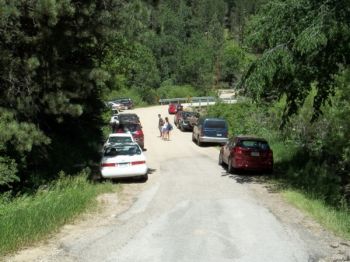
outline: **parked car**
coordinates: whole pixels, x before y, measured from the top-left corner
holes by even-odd
[[[103,149],[104,149],[112,145],[116,144],[120,144],[131,143],[135,142],[133,137],[131,133],[111,133],[108,138],[103,147]]]
[[[265,139],[256,137],[248,136],[236,136],[228,141],[225,145],[221,148],[219,156],[219,164],[227,164],[228,168],[228,172],[231,173],[235,170],[250,170],[261,171],[269,173],[273,173],[273,152],[270,147],[268,143]]]
[[[202,117],[198,119],[198,123],[194,126],[192,136],[192,141],[196,142],[200,147],[203,143],[212,143],[225,144],[228,140],[228,125],[225,119],[215,118]]]
[[[132,100],[129,98],[122,98],[124,99],[120,99],[120,103],[124,105],[127,109],[132,109],[134,105]]]
[[[143,149],[144,149],[144,134],[142,130],[142,128],[140,124],[135,122],[124,122],[120,121],[120,123],[116,131],[116,133],[130,133],[132,136],[135,142]]]
[[[116,111],[121,111],[125,110],[125,106],[123,104],[115,102],[116,101],[109,101],[108,103],[107,101],[107,105],[112,109],[112,111],[118,110]]]
[[[177,112],[182,111],[183,111],[183,105],[179,104],[176,104],[176,110]]]
[[[134,113],[123,113],[118,115],[119,121],[121,123],[131,122],[134,123],[140,123],[140,120],[138,115]]]
[[[171,114],[176,114],[177,112],[182,110],[183,108],[184,107],[180,104],[174,103],[170,103],[168,109],[168,113]]]
[[[174,123],[179,129],[183,131],[188,130],[192,130],[194,125],[197,121],[199,117],[199,113],[196,112],[180,111],[178,112],[177,112],[174,118]]]
[[[136,177],[141,177],[145,182],[148,178],[148,168],[146,164],[146,158],[138,144],[134,143],[128,144],[119,144],[108,147],[104,150],[101,162],[101,174],[103,178],[109,178]]]
[[[119,123],[119,118],[117,114],[115,114],[111,117],[110,122],[110,124],[113,125],[118,125]]]

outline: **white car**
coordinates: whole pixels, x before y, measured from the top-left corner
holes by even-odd
[[[119,119],[118,114],[117,116],[116,114],[112,116],[110,120],[110,121],[111,126],[113,124],[119,125]]]
[[[109,146],[116,144],[120,144],[133,143],[135,142],[133,137],[131,133],[111,133],[108,138],[103,147],[103,149],[105,149]]]
[[[103,178],[107,178],[114,179],[112,178],[135,177],[141,177],[145,182],[148,178],[148,168],[146,164],[146,158],[143,153],[141,149],[137,143],[132,143],[128,144],[116,144],[112,146],[108,147],[104,150],[103,155],[101,162],[101,174]]]

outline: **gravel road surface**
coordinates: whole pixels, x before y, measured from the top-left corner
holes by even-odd
[[[158,262],[193,261],[253,261],[285,262],[292,261],[319,261],[329,254],[329,246],[321,240],[322,233],[317,234],[304,228],[303,222],[305,218],[288,206],[282,206],[285,210],[281,211],[281,206],[268,205],[274,201],[274,194],[265,198],[266,193],[257,194],[251,184],[242,182],[234,176],[229,176],[223,168],[218,165],[218,147],[199,147],[191,142],[191,132],[183,133],[175,128],[171,135],[171,141],[161,141],[157,127],[157,114],[161,113],[163,117],[168,115],[166,105],[133,110],[140,116],[145,135],[146,154],[151,171],[148,182],[143,184],[125,183],[124,187],[127,196],[122,199],[109,202],[108,218],[90,218],[82,222],[84,226],[74,225],[66,227],[60,235],[42,246],[33,250],[27,250],[10,259],[16,261],[117,261],[125,262],[150,261]],[[117,207],[121,204],[125,206],[124,211]],[[290,218],[299,215],[297,220]],[[169,116],[172,123],[174,116]],[[280,214],[286,211],[286,215]]]

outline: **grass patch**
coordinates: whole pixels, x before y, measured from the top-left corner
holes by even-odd
[[[300,192],[291,190],[285,190],[283,193],[283,197],[289,202],[310,215],[323,226],[332,231],[339,236],[350,240],[350,211],[346,208],[342,209],[336,209],[327,205],[324,201],[308,196]]]
[[[78,176],[72,177],[62,177],[44,189],[39,190],[35,195],[17,197],[13,199],[9,199],[5,196],[0,197],[0,256],[2,256],[34,242],[42,239],[49,234],[56,231],[66,223],[71,221],[83,212],[96,206],[96,196],[102,193],[116,191],[116,186],[110,183],[98,184],[93,184],[87,180],[87,174],[84,172]]]

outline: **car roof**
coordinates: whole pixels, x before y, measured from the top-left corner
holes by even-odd
[[[220,121],[226,121],[226,119],[222,118],[207,117],[201,117],[201,119],[205,120]]]
[[[267,142],[266,139],[252,135],[238,135],[234,138],[236,138],[240,140],[254,140],[258,141]]]
[[[138,115],[134,113],[122,113],[118,115],[121,116],[137,116],[138,118]]]

